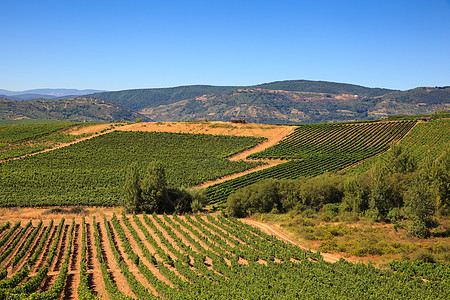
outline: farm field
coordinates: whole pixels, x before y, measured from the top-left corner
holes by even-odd
[[[249,158],[260,159],[287,159],[291,161],[279,165],[210,186],[205,190],[211,204],[223,205],[230,194],[238,189],[268,178],[281,179],[296,179],[300,177],[313,177],[328,172],[341,170],[363,160],[387,150],[390,143],[401,139],[417,123],[414,121],[399,121],[395,122],[375,122],[371,123],[299,125],[295,130],[279,143],[260,152],[250,155]]]
[[[205,183],[207,198],[211,204],[222,205],[230,194],[240,188],[267,178],[292,179],[303,177],[312,177],[328,172],[340,170],[387,149],[390,142],[399,140],[415,125],[415,121],[407,121],[287,126],[252,124],[232,124],[220,122],[198,122],[143,123],[129,124],[102,124],[84,127],[71,131],[72,135],[90,135],[86,140],[44,153],[1,164],[0,201],[3,206],[70,205],[119,205],[123,192],[122,187],[128,164],[134,161],[140,161],[143,171],[150,161],[159,160],[165,164],[169,185],[189,187]],[[43,130],[37,125],[20,125],[25,126],[35,126],[36,130],[28,130],[36,136]],[[266,163],[270,164],[255,172],[246,171]],[[229,174],[235,174],[233,179],[224,181]],[[216,179],[222,177],[223,181],[214,185]],[[52,123],[49,128],[64,125]],[[30,193],[34,198],[29,201]],[[250,148],[251,152],[243,151]]]
[[[351,263],[341,260],[335,263],[326,262],[321,255],[305,250],[282,241],[238,220],[217,215],[126,215],[115,209],[99,212],[94,209],[91,215],[61,218],[56,215],[36,215],[32,222],[22,218],[22,224],[14,220],[0,223],[0,275],[0,299],[93,299],[98,296],[107,299],[297,299],[337,298],[356,299],[404,298],[411,299],[448,299],[450,290],[448,281],[449,267],[444,264],[421,264],[393,262],[387,269],[378,269],[368,265]]]
[[[5,206],[87,205],[117,206],[121,204],[120,200],[124,195],[123,185],[126,173],[131,162],[139,162],[143,173],[151,161],[159,160],[164,164],[169,185],[188,187],[212,179],[248,169],[263,164],[260,162],[228,161],[226,157],[258,144],[263,138],[235,136],[154,132],[138,132],[114,131],[72,145],[18,160],[8,161],[0,164],[0,203]]]
[[[68,143],[74,141],[78,138],[85,136],[69,134],[70,130],[77,129],[86,126],[86,124],[78,123],[45,123],[43,124],[24,124],[18,125],[0,126],[0,161],[12,158],[34,153],[51,148],[62,143]]]
[[[429,122],[421,122],[417,123],[399,143],[399,145],[409,152],[418,162],[420,168],[428,161],[432,161],[438,159],[445,151],[450,149],[450,136],[449,132],[450,128],[450,119],[440,119]],[[353,172],[355,173],[362,172],[368,169],[377,158],[371,158],[356,166],[349,169],[348,172]]]

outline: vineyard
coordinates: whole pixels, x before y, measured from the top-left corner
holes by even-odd
[[[399,121],[397,122],[379,122],[367,123],[302,125],[278,144],[258,153],[249,156],[249,158],[290,159],[289,162],[256,172],[247,174],[238,178],[226,181],[207,188],[206,193],[211,203],[223,205],[229,195],[238,189],[268,178],[283,179],[295,179],[301,177],[313,177],[328,172],[340,170],[367,158],[387,150],[391,142],[400,140],[415,125],[416,121]]]
[[[143,172],[150,162],[157,160],[164,164],[169,185],[177,186],[192,186],[206,181],[251,168],[263,164],[262,162],[229,161],[226,157],[254,146],[263,140],[262,138],[235,136],[222,136],[158,132],[134,132],[116,131],[102,135],[62,148],[20,159],[0,163],[0,204],[4,206],[87,205],[118,206],[124,195],[123,185],[126,173],[131,162],[139,162]]]
[[[419,164],[419,167],[423,167],[423,164],[437,159],[446,151],[450,150],[450,137],[449,133],[450,123],[450,119],[440,119],[429,122],[422,122],[415,125],[405,137],[398,143],[415,158]],[[367,160],[358,166],[350,168],[349,172],[357,173],[366,171],[374,162],[375,158]]]
[[[33,124],[9,126],[0,126],[0,160],[3,160],[37,152],[51,147],[56,144],[69,142],[75,140],[77,137],[64,132],[73,127],[87,126],[80,123],[45,123],[43,124]]]
[[[232,218],[225,218],[219,215],[188,215],[182,216],[109,214],[104,216],[79,217],[75,219],[35,220],[23,224],[19,222],[0,224],[0,299],[94,299],[99,296],[108,299],[340,299],[378,299],[382,298],[403,299],[446,299],[450,297],[449,281],[450,267],[444,264],[392,263],[388,269],[378,269],[369,265],[348,263],[344,260],[334,263],[325,262],[320,254],[306,251],[264,233],[258,229]]]

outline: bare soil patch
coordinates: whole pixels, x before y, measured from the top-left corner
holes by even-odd
[[[282,230],[282,229],[275,225],[270,225],[247,218],[248,219],[241,219],[242,222],[253,226],[258,228],[264,232],[268,234],[274,235],[283,240],[297,246],[301,248],[301,249],[314,251],[313,249],[309,249],[301,245],[297,242],[293,240],[291,236]],[[321,253],[325,261],[332,262],[337,262],[342,256],[325,253]]]
[[[123,126],[118,126],[114,129],[122,131],[135,131],[158,132],[188,133],[195,134],[229,135],[263,137],[270,139],[286,135],[286,132],[291,132],[296,128],[295,126],[275,125],[251,123],[244,124],[223,122],[204,122],[199,121],[197,122],[157,122],[135,123]]]

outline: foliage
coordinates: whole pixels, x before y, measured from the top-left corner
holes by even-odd
[[[71,135],[65,132],[66,131],[76,126],[85,126],[85,124],[75,123],[42,123],[40,124],[16,125],[0,126],[0,160],[7,159],[33,153],[50,148],[56,144],[75,140],[78,136]]]
[[[243,217],[258,212],[262,213],[271,211],[274,208],[281,208],[281,203],[276,182],[269,180],[265,180],[256,184],[240,189],[229,197],[227,201],[227,206],[226,210],[229,215],[236,217]]]
[[[138,172],[144,172],[145,167],[152,161],[160,161],[164,163],[169,187],[191,186],[210,180],[261,165],[261,162],[246,162],[242,161],[232,162],[224,158],[255,145],[264,139],[260,138],[169,133],[141,132],[122,132],[116,131],[62,148],[17,160],[0,163],[0,205],[6,206],[82,205],[101,205],[114,206],[120,204],[125,195],[124,185],[127,170],[131,163],[139,161]]]
[[[91,258],[100,264],[102,276],[109,299],[133,299],[120,290],[130,290],[132,294],[140,299],[154,299],[158,297],[166,299],[304,299],[341,298],[344,293],[346,299],[374,298],[445,299],[449,298],[448,281],[448,268],[447,264],[416,262],[394,262],[384,269],[375,268],[370,265],[350,263],[342,259],[335,263],[327,263],[320,254],[305,250],[267,234],[256,228],[232,218],[228,218],[218,215],[188,215],[184,216],[148,215],[144,213],[141,217],[122,214],[121,220],[115,215],[103,218],[102,227],[93,216],[92,223],[95,245],[88,243],[85,236],[85,219],[73,222],[67,234],[65,253],[54,251],[61,242],[61,225],[49,252],[48,263],[52,263],[55,257],[64,258],[59,274],[46,291],[37,294],[32,288],[39,287],[43,280],[49,278],[47,263],[37,275],[31,277],[19,287],[0,289],[0,299],[56,299],[69,296],[62,290],[69,291],[70,280],[65,280],[75,238],[73,229],[81,224],[81,267],[78,294],[79,299],[94,299],[91,289],[87,285],[86,272],[86,249],[95,246],[97,255]],[[352,227],[329,225],[314,228],[314,236],[337,238],[358,230]],[[375,252],[395,245],[375,243],[372,238],[366,242],[366,250]],[[118,266],[126,288],[115,283],[112,273],[109,264]],[[51,237],[44,237],[45,242],[51,241]]]
[[[293,159],[289,162],[223,182],[207,188],[206,194],[210,202],[222,204],[226,201],[227,197],[238,189],[268,178],[281,179],[296,179],[302,177],[313,177],[328,172],[336,171],[347,167],[355,163],[388,149],[391,142],[396,141],[405,135],[415,123],[410,121],[402,122],[351,124],[338,124],[302,125],[278,144],[263,151],[250,156],[250,158]]]
[[[0,98],[0,119],[9,119],[11,120],[24,117],[34,119],[62,119],[70,121],[83,122],[115,122],[124,119],[128,121],[133,121],[138,117],[148,121],[148,118],[133,111],[128,108],[102,100],[91,98],[79,97],[81,98],[63,99],[39,99],[20,101],[9,100]]]
[[[392,91],[388,89],[374,88],[369,88],[357,85],[320,81],[298,80],[288,80],[286,81],[281,81],[263,84],[255,86],[260,88],[276,90],[292,91],[311,92],[321,93],[342,94],[355,94],[364,97],[371,97],[380,96],[388,93]]]

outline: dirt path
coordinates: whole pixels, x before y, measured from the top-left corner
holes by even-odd
[[[93,227],[92,218],[89,223],[86,217],[86,244],[87,252],[86,256],[87,263],[88,281],[89,287],[93,292],[93,294],[102,299],[107,299],[108,295],[105,287],[101,272],[101,269],[99,261],[97,258],[97,251],[94,240],[95,240],[92,225]]]
[[[249,219],[240,219],[242,222],[251,225],[260,229],[264,232],[268,234],[274,235],[285,241],[297,246],[305,250],[309,250],[314,251],[311,249],[309,249],[299,244],[292,239],[289,235],[282,231],[279,227],[274,225],[270,225],[260,222]],[[321,253],[325,261],[331,262],[333,263],[339,261],[339,260],[342,256],[330,254],[328,253]]]
[[[212,185],[216,184],[248,174],[266,169],[287,162],[287,160],[269,159],[249,160],[245,159],[250,155],[255,153],[260,152],[268,148],[277,144],[289,134],[294,131],[298,127],[292,126],[285,126],[286,128],[282,131],[276,135],[268,138],[264,141],[256,146],[232,156],[228,158],[231,161],[245,160],[246,161],[262,161],[266,162],[266,164],[241,172],[229,175],[213,180],[207,181],[199,185],[192,187],[194,189],[202,189]]]
[[[79,267],[81,260],[81,237],[80,224],[76,222],[74,230],[71,251],[72,251],[69,266],[68,274],[66,279],[66,283],[64,287],[63,296],[64,299],[78,299],[78,294],[77,290],[80,282],[80,276]]]
[[[231,161],[245,160],[247,156],[264,150],[270,147],[275,145],[283,139],[289,134],[293,132],[297,127],[295,126],[285,126],[284,130],[279,133],[276,135],[268,137],[267,140],[264,141],[252,148],[236,154],[228,158]]]
[[[99,226],[98,228],[102,255],[108,268],[112,278],[119,290],[126,295],[132,296],[136,295],[132,291],[120,269],[112,251],[110,243],[107,236],[106,229],[105,225],[102,218],[98,218],[97,223]]]
[[[273,161],[268,161],[267,164],[256,167],[242,172],[236,173],[229,175],[213,180],[207,181],[201,184],[192,187],[192,189],[202,189],[212,185],[226,181],[232,179],[243,176],[244,175],[262,170],[287,162],[286,160],[271,160]]]

